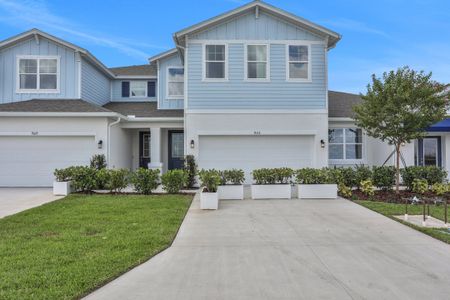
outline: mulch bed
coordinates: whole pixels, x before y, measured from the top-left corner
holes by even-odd
[[[417,195],[418,198],[433,199],[438,196],[431,192],[427,192],[424,196],[420,196],[410,191],[405,190],[401,190],[398,195],[394,190],[389,191],[377,190],[374,196],[368,196],[359,190],[352,190],[352,199],[365,200],[382,202],[393,203],[405,203],[405,199],[410,199]],[[449,197],[444,197],[447,198]]]

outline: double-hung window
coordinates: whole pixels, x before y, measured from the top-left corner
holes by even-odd
[[[329,160],[361,160],[363,151],[362,130],[358,128],[329,128]]]
[[[156,96],[156,81],[151,81],[136,80],[132,81],[121,81],[121,94],[122,98],[152,98]]]
[[[247,59],[246,66],[246,76],[248,80],[268,80],[268,52],[267,45],[247,45],[246,52],[246,61]]]
[[[58,92],[59,84],[58,86],[59,76],[59,58],[55,56],[19,56],[17,59],[17,82],[18,92],[24,92],[28,93],[32,92],[47,93]]]
[[[210,80],[222,80],[226,79],[227,68],[226,63],[226,45],[205,45],[205,56],[204,75],[205,79]]]
[[[184,96],[184,68],[176,67],[169,67],[167,73],[167,94],[168,98],[179,98]]]
[[[309,46],[305,45],[287,45],[287,74],[288,80],[299,81],[306,81],[310,80],[310,51]]]

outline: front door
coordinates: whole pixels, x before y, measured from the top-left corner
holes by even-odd
[[[418,140],[418,165],[425,166],[436,166],[441,167],[441,137],[427,137],[422,139]]]
[[[144,168],[148,168],[148,164],[150,163],[150,132],[139,132],[139,167]]]
[[[184,161],[184,131],[177,131],[173,130],[169,132],[168,159],[168,170],[177,169],[182,169]]]

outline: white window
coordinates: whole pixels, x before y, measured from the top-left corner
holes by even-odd
[[[183,97],[184,95],[184,68],[176,67],[170,67],[168,68],[167,77],[167,96],[170,98],[176,98]]]
[[[130,97],[140,97],[140,98],[148,96],[147,95],[147,81],[130,81]]]
[[[17,56],[17,92],[26,93],[50,93],[58,92],[59,86],[59,57],[53,56]]]
[[[288,80],[305,81],[310,80],[310,51],[309,46],[305,45],[287,45],[287,76]]]
[[[362,158],[363,147],[362,134],[362,130],[358,128],[329,128],[329,160],[361,160]]]
[[[246,50],[246,78],[250,80],[264,80],[268,79],[268,73],[269,75],[268,66],[268,52],[267,45],[247,45]]]
[[[226,79],[227,75],[227,69],[226,58],[227,54],[225,45],[205,45],[205,54],[204,75],[205,79],[213,80],[222,79]]]

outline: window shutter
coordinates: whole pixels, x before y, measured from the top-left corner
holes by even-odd
[[[148,81],[147,84],[147,91],[148,97],[155,97],[156,95],[156,82],[154,81]]]
[[[130,97],[130,82],[128,81],[122,81],[122,97]]]

